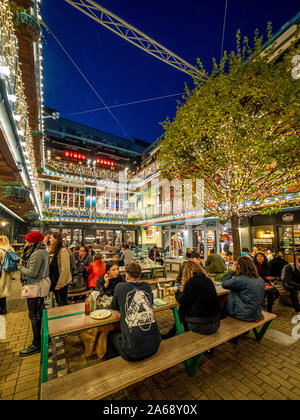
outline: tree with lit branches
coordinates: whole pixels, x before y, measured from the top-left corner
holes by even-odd
[[[168,117],[163,124],[165,133],[158,156],[162,176],[169,179],[204,179],[205,192],[204,205],[206,214],[231,220],[234,251],[234,259],[240,255],[240,242],[238,229],[240,217],[247,216],[255,213],[262,202],[271,197],[280,197],[284,188],[299,182],[299,145],[300,81],[292,77],[292,57],[297,54],[297,42],[293,42],[286,53],[280,57],[275,53],[270,24],[268,24],[268,47],[263,49],[263,37],[256,32],[252,48],[246,36],[241,42],[240,32],[237,33],[237,49],[229,54],[225,51],[219,65],[214,58],[212,71],[207,73],[199,59],[198,64],[205,76],[202,80],[194,79],[195,87],[192,91],[187,88],[182,102],[178,104],[176,116],[172,122]],[[281,202],[278,198],[275,207],[279,208]],[[299,39],[299,30],[295,35],[295,39]]]

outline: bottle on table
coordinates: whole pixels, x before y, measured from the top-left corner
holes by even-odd
[[[88,296],[85,301],[85,315],[90,315],[91,298],[92,297]]]

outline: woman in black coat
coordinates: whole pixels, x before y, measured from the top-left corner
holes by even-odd
[[[266,287],[265,296],[267,299],[267,311],[271,313],[272,313],[272,308],[275,300],[279,297],[279,293],[276,287],[275,287],[271,285],[271,281],[275,281],[275,277],[271,276],[271,271],[270,264],[268,261],[266,256],[262,252],[258,252],[254,257],[254,264],[255,264],[259,274],[259,276],[265,280]]]
[[[181,286],[181,290],[177,290],[175,295],[177,300],[180,305],[179,310],[179,317],[184,326],[186,332],[187,331],[191,330],[200,334],[208,335],[213,334],[220,328],[220,305],[219,300],[214,283],[212,281],[206,274],[202,267],[192,261],[187,261],[184,267]],[[171,330],[166,335],[162,335],[162,339],[170,338],[176,334],[176,326],[173,326]]]

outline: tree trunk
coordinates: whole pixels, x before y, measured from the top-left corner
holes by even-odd
[[[233,257],[235,261],[241,256],[241,250],[239,232],[239,218],[237,214],[233,214],[231,218],[232,237],[233,243]]]

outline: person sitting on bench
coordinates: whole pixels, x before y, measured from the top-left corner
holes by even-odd
[[[213,334],[220,328],[220,305],[219,300],[214,283],[210,279],[201,265],[191,261],[187,261],[185,264],[182,277],[181,290],[177,289],[175,296],[180,305],[178,312],[181,321],[184,325],[185,331],[191,330],[200,334],[209,335]],[[164,340],[176,335],[176,327],[175,324],[167,334],[161,336]]]
[[[240,320],[251,322],[261,320],[262,316],[262,310],[265,292],[265,281],[261,278],[260,278],[256,267],[252,260],[248,256],[243,256],[233,263],[232,270],[226,273],[223,278],[222,287],[231,291],[226,304],[226,310],[229,315]]]
[[[295,263],[288,264],[285,269],[284,280],[284,288],[288,291],[289,291],[291,298],[295,311],[295,312],[300,314],[300,307],[298,294],[300,290],[300,256],[298,256]]]
[[[105,295],[109,297],[113,296],[115,288],[119,282],[124,282],[124,278],[123,277],[119,272],[119,267],[117,262],[111,261],[113,262],[108,262],[106,266],[106,273],[101,275],[98,279],[96,285],[95,290],[98,291],[100,296],[104,296]]]
[[[112,302],[111,309],[115,311],[120,318],[120,322],[121,332],[115,331],[110,332],[108,336],[106,359],[110,359],[120,355],[124,359],[130,361],[136,361],[144,359],[156,353],[159,347],[161,340],[161,336],[153,314],[153,297],[150,285],[146,282],[141,281],[141,268],[139,264],[131,263],[126,266],[126,282],[117,284]]]
[[[164,262],[160,255],[159,250],[158,252],[158,248],[156,245],[149,251],[148,258],[150,259],[156,263],[160,263],[162,266],[164,263]]]

